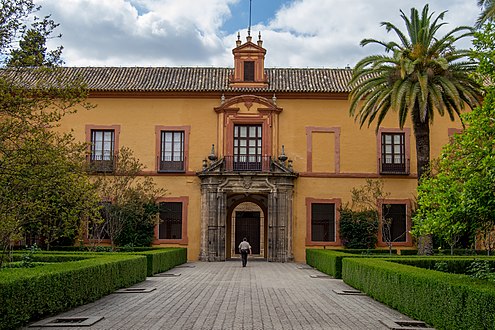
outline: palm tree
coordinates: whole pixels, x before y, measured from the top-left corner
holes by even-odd
[[[440,28],[447,23],[440,22],[444,17],[445,11],[434,18],[434,13],[429,14],[429,8],[426,4],[421,14],[413,7],[409,19],[401,9],[401,17],[406,25],[407,35],[390,22],[380,23],[389,32],[394,31],[400,42],[385,42],[372,39],[363,39],[360,45],[377,44],[384,46],[387,53],[392,53],[392,55],[374,55],[366,57],[356,64],[350,84],[352,90],[350,94],[350,114],[358,120],[362,127],[366,122],[369,127],[374,120],[377,124],[377,130],[390,110],[398,113],[399,127],[403,128],[408,117],[410,116],[414,131],[416,146],[418,182],[429,173],[430,151],[430,126],[436,113],[443,116],[447,114],[453,121],[467,105],[471,108],[479,105],[481,98],[480,85],[469,75],[476,69],[476,63],[467,60],[469,51],[456,49],[453,44],[461,38],[472,35],[472,28],[464,26],[457,27],[439,38],[435,36]]]
[[[365,39],[360,42],[362,46],[372,43],[383,45],[387,52],[392,52],[393,56],[381,55],[367,56],[356,64],[350,84],[352,90],[350,94],[350,114],[357,117],[362,127],[366,122],[369,126],[376,119],[378,128],[390,110],[398,113],[400,129],[403,127],[410,114],[413,125],[416,142],[418,181],[428,168],[430,155],[429,138],[430,125],[434,119],[435,111],[442,116],[447,113],[452,121],[465,108],[465,104],[472,108],[479,105],[481,97],[480,86],[469,74],[476,69],[476,63],[466,60],[469,54],[469,50],[456,50],[453,43],[464,37],[472,35],[472,29],[468,27],[457,27],[438,39],[434,35],[443,24],[438,22],[443,19],[445,11],[432,20],[433,14],[429,14],[427,4],[423,9],[421,18],[417,9],[412,8],[410,20],[401,10],[401,16],[405,23],[408,36],[390,22],[380,23],[389,31],[394,31],[401,42],[385,42],[372,39]]]
[[[476,23],[476,27],[479,28],[485,23],[488,21],[492,21],[495,17],[495,1],[493,0],[478,0],[478,6],[482,8],[482,12],[478,18]]]

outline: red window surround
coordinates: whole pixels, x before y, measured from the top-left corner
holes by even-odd
[[[188,170],[189,168],[189,146],[190,126],[155,126],[155,169],[156,173],[164,173],[160,171],[160,163],[161,141],[161,131],[180,131],[184,132],[184,170],[178,172],[189,174]]]
[[[322,199],[306,198],[306,245],[309,246],[341,246],[340,233],[340,214],[339,210],[341,206],[342,202],[340,198],[326,199]],[[335,204],[335,242],[329,242],[313,241],[311,240],[312,236],[311,228],[312,223],[311,212],[313,203],[331,204]]]
[[[408,199],[385,199],[379,201],[378,206],[379,214],[379,218],[378,241],[377,246],[382,247],[386,247],[388,246],[386,242],[382,242],[383,237],[382,236],[382,211],[383,205],[390,204],[401,204],[406,205],[406,242],[393,242],[391,246],[399,246],[408,247],[412,246],[412,238],[410,233],[412,220],[411,219],[411,201]]]
[[[190,197],[184,196],[180,197],[165,197],[157,199],[156,203],[165,202],[182,202],[182,239],[159,239],[159,230],[158,223],[155,227],[155,239],[152,243],[156,245],[163,244],[177,244],[186,245],[188,244],[187,229],[187,221],[188,223],[187,214],[189,198]]]
[[[91,143],[91,131],[94,130],[113,130],[114,132],[114,152],[118,154],[119,148],[120,150],[119,142],[121,127],[120,125],[97,125],[89,124],[85,126],[85,140],[88,145],[89,145],[88,150],[89,153],[91,149],[90,145]]]

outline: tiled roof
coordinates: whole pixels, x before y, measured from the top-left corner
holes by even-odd
[[[227,92],[231,91],[250,92],[281,92],[296,93],[300,92],[319,93],[344,93],[349,92],[348,84],[352,73],[350,69],[301,68],[269,68],[265,69],[268,81],[268,88],[229,88],[229,75],[233,73],[233,68],[197,67],[63,67],[55,75],[51,75],[46,81],[56,83],[59,78],[71,80],[80,77],[91,91],[106,92]],[[15,77],[26,84],[32,84],[38,75],[25,74],[32,71],[28,70]]]

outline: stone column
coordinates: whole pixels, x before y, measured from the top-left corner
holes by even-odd
[[[217,201],[216,186],[218,185],[207,183],[203,183],[201,186],[201,234],[200,261],[209,261],[209,228],[210,224],[214,222],[217,217]]]
[[[226,193],[218,190],[215,194],[215,205],[211,204],[210,207],[214,210],[211,210],[208,225],[208,261],[225,261],[225,242],[226,220]]]

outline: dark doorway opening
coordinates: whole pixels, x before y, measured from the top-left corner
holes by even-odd
[[[256,211],[236,211],[235,216],[235,237],[236,249],[244,237],[246,237],[252,248],[252,254],[260,254],[260,212]]]

